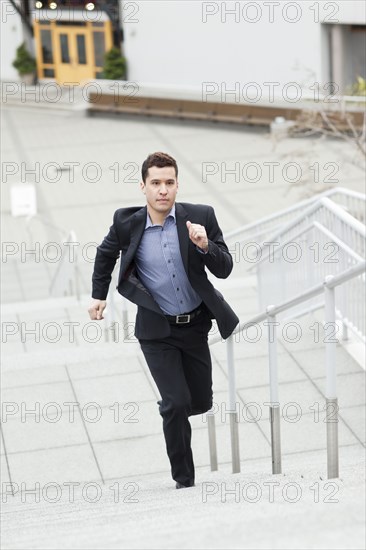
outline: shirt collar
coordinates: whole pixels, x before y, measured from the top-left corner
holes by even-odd
[[[169,217],[172,217],[174,221],[174,223],[176,223],[175,204],[176,203],[174,203],[170,211],[167,215],[164,221],[165,224],[165,220]],[[145,229],[149,228],[154,226],[149,215],[148,210],[147,211],[146,216],[146,220]]]

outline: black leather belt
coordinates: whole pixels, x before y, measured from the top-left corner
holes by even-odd
[[[197,308],[186,314],[182,314],[174,316],[169,315],[165,315],[165,316],[169,323],[174,324],[186,324],[190,323],[193,319],[199,315],[203,310],[202,304],[200,304]]]

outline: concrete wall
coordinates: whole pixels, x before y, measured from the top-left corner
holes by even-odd
[[[244,85],[249,82],[281,82],[281,87],[294,80],[302,85],[318,82],[323,83],[329,80],[328,42],[322,23],[334,24],[339,23],[365,24],[365,9],[363,0],[343,0],[335,2],[286,1],[282,0],[276,2],[220,1],[207,2],[178,0],[173,1],[123,0],[121,4],[121,13],[125,34],[125,51],[129,64],[129,79],[163,84],[168,83],[201,86],[202,82],[212,81],[220,83],[225,82],[228,88],[238,82]]]
[[[348,1],[342,0],[335,2],[329,2],[332,4],[336,4],[339,9],[337,9],[337,13],[333,16],[335,19],[339,19],[339,24],[353,24],[366,25],[366,11],[365,4],[364,0],[354,0]],[[334,9],[329,7],[328,10],[328,17]]]
[[[282,86],[293,80],[302,84],[308,81],[321,81],[321,22],[315,20],[315,13],[308,9],[310,2],[283,2],[271,15],[269,6],[264,6],[263,2],[207,2],[176,0],[171,2],[142,0],[131,2],[123,0],[121,14],[125,35],[125,51],[129,64],[129,79],[148,82],[180,84],[199,86],[205,81],[226,82],[228,87],[235,82],[280,82]],[[232,14],[228,13],[229,8],[236,11]],[[132,11],[133,4],[139,8]]]
[[[1,16],[0,27],[0,50],[1,54],[0,75],[0,80],[5,81],[18,81],[19,79],[16,69],[12,67],[12,63],[15,57],[17,47],[24,41],[21,19],[8,0],[1,0],[0,5],[0,12]]]
[[[342,23],[365,24],[365,10],[363,0],[339,0],[335,2],[316,1],[245,1],[153,0],[119,0],[125,37],[124,51],[128,61],[129,79],[161,85],[167,84],[192,86],[201,88],[204,81],[218,84],[220,93],[232,89],[244,96],[256,90],[245,87],[252,82],[256,82],[267,96],[271,93],[266,82],[275,83],[273,90],[278,97],[288,92],[286,86],[293,81],[305,88],[315,82],[322,84],[329,80],[328,40],[323,23],[331,24]],[[23,40],[22,26],[19,15],[14,13],[9,0],[1,0],[1,52],[2,58],[0,79],[5,80],[17,80],[19,75],[11,65],[14,58],[16,48]]]

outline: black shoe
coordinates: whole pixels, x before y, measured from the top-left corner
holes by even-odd
[[[176,482],[176,489],[187,488],[195,486],[194,482],[191,483],[187,485],[185,485],[179,482]]]

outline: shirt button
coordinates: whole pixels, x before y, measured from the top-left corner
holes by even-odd
[[[179,291],[179,287],[177,287],[177,291]]]
[[[175,274],[172,275],[174,279],[175,275]]]

